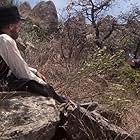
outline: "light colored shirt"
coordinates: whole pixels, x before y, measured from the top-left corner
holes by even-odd
[[[42,84],[46,84],[47,83],[42,80],[42,79],[35,75],[35,74],[37,71],[37,70],[28,66],[28,65],[23,58],[20,53],[17,47],[17,45],[15,41],[15,40],[12,39],[9,35],[5,34],[1,34],[0,37],[0,54],[1,56],[9,67],[11,71],[18,79],[23,79],[21,78],[25,79],[34,80]]]

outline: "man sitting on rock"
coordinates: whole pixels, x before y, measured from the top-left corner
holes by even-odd
[[[17,45],[15,41],[18,37],[19,32],[21,27],[22,20],[23,20],[19,14],[18,10],[16,6],[10,6],[8,7],[0,7],[0,78],[1,84],[7,84],[8,89],[7,87],[5,90],[12,91],[27,91],[40,95],[47,97],[51,97],[58,101],[58,102],[62,103],[67,102],[65,98],[58,95],[51,86],[44,81],[45,77],[38,72],[37,70],[30,67],[28,65],[24,60],[21,55],[17,47]]]

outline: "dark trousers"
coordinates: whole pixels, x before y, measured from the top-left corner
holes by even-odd
[[[48,84],[46,84],[44,85],[37,82],[33,80],[23,79],[18,79],[14,77],[15,78],[11,77],[7,79],[6,82],[7,85],[5,89],[7,91],[25,91],[30,92],[34,94],[41,95],[45,97],[51,97],[58,101],[58,102],[63,103],[65,102],[65,98],[58,95],[55,91],[53,87]]]
[[[36,94],[37,94],[47,97],[52,97],[56,94],[53,88],[53,87],[48,84],[44,85],[37,82],[33,80],[19,79],[18,80],[8,81],[7,86],[9,88],[6,88],[10,91],[25,91],[30,92]]]

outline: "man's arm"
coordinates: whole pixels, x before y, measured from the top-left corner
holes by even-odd
[[[35,74],[37,74],[37,69],[30,67],[29,66],[30,71],[31,71]]]
[[[45,84],[46,84],[42,79],[38,77],[32,72],[27,64],[22,57],[18,49],[15,41],[9,36],[5,34],[1,35],[0,36],[0,54],[11,70],[14,75],[18,78],[20,79],[22,78],[27,79],[34,80],[40,83]]]
[[[30,67],[29,66],[30,71],[31,71],[37,76],[45,81],[46,81],[46,80],[45,76],[40,73],[37,69]]]

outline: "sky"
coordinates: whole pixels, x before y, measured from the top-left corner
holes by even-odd
[[[117,0],[117,4],[109,10],[110,13],[115,16],[119,15],[121,13],[125,13],[125,12],[130,10],[130,9],[133,5],[137,4],[138,7],[140,7],[140,0]],[[60,13],[63,8],[65,8],[69,0],[52,0],[56,6],[58,12]],[[42,0],[26,0],[27,1],[33,6],[40,1]],[[20,0],[20,1],[24,1],[25,0]],[[45,0],[43,1],[47,1],[49,0]]]
[[[66,5],[68,0],[52,0],[55,4],[58,10],[59,9],[63,9]],[[34,5],[40,1],[42,0],[26,0],[27,1],[31,4]],[[43,1],[47,1],[49,0],[45,0]],[[24,0],[20,0],[23,1],[24,1]]]

